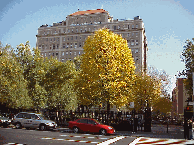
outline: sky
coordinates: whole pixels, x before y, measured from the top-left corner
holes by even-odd
[[[109,12],[110,16],[113,16],[113,19],[132,19],[136,16],[140,16],[144,23],[148,44],[147,61],[148,66],[154,66],[160,71],[164,70],[169,74],[172,83],[169,89],[170,94],[175,85],[176,79],[176,75],[185,68],[185,64],[181,61],[180,56],[186,40],[194,38],[194,10],[193,8],[194,0],[91,0],[32,0],[34,1],[26,0],[0,0],[0,40],[4,46],[9,43],[14,48],[21,43],[25,43],[26,41],[30,41],[31,48],[36,47],[36,37],[39,27],[44,24],[51,25],[56,22],[61,22],[62,20],[66,20],[66,16],[70,14],[79,11],[97,9],[102,8]]]

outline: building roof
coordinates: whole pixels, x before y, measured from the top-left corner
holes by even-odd
[[[70,16],[75,15],[81,15],[88,14],[99,13],[108,12],[102,9],[95,9],[97,10],[92,10],[80,11],[70,14]]]

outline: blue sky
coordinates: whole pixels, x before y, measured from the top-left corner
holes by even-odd
[[[159,70],[164,70],[172,77],[172,85],[169,91],[174,87],[176,78],[174,76],[180,71],[184,69],[184,63],[181,62],[180,57],[186,39],[192,39],[194,36],[194,10],[193,8],[194,0],[91,0],[32,0],[34,1],[26,0],[0,0],[0,40],[4,46],[9,43],[14,48],[21,43],[25,43],[29,39],[31,47],[36,47],[36,37],[38,28],[44,24],[52,25],[52,23],[61,21],[66,19],[66,16],[77,11],[78,9],[83,10],[95,9],[102,8],[109,12],[110,15],[115,19],[133,19],[134,16],[140,16],[144,21],[148,44],[148,50],[147,61],[148,65],[155,66]]]

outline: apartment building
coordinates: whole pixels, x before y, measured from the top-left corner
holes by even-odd
[[[119,19],[113,20],[113,17],[110,16],[108,12],[102,9],[98,9],[94,10],[78,11],[67,16],[65,21],[55,23],[51,26],[43,25],[38,28],[38,35],[36,35],[37,39],[37,47],[40,49],[41,53],[44,57],[48,57],[52,56],[57,57],[57,59],[63,62],[70,60],[74,60],[74,57],[83,53],[83,49],[82,48],[87,37],[93,34],[97,30],[103,28],[107,28],[117,34],[121,34],[123,38],[127,40],[128,45],[132,52],[136,67],[138,71],[143,71],[146,67],[146,60],[147,42],[145,32],[144,24],[142,19],[138,16],[131,20]]]
[[[184,108],[187,104],[187,102],[186,101],[189,96],[188,97],[187,90],[186,90],[183,82],[184,80],[184,78],[177,78],[176,85],[177,86],[173,89],[172,94],[172,110],[171,115],[174,119],[174,117],[179,118],[183,117],[184,112]]]

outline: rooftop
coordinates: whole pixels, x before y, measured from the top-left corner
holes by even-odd
[[[97,13],[101,13],[108,12],[102,9],[95,9],[97,10],[92,10],[80,11],[70,14],[70,16],[75,15],[79,15],[90,14]]]

